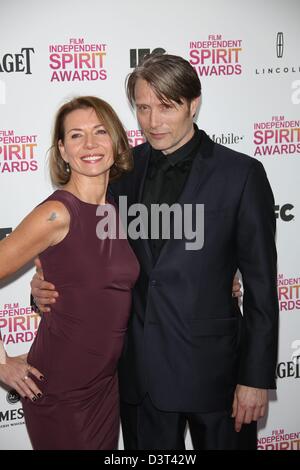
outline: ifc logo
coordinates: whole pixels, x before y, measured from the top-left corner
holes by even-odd
[[[141,65],[146,55],[151,54],[149,53],[155,54],[155,53],[159,54],[163,54],[167,51],[161,47],[157,47],[151,51],[150,48],[136,49],[130,49],[130,68],[134,68]]]
[[[6,396],[6,399],[9,404],[14,404],[20,401],[20,395],[13,389],[9,391]]]

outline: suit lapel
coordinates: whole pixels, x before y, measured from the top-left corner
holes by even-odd
[[[184,204],[195,204],[195,198],[197,203],[201,204],[201,201],[197,201],[197,196],[201,187],[202,187],[209,178],[209,175],[211,170],[208,161],[212,154],[214,146],[214,142],[204,133],[203,137],[205,140],[204,145],[201,145],[195,157],[189,174],[182,192],[177,201],[176,202],[184,208]],[[155,266],[159,263],[161,259],[173,245],[173,240],[166,240],[156,261]]]
[[[212,154],[214,146],[214,142],[203,132],[203,137],[204,141],[196,154],[189,174],[182,192],[179,198],[176,202],[180,204],[182,207],[186,204],[194,204],[200,189],[209,178],[210,170],[210,165],[208,165],[208,161]],[[160,262],[162,257],[166,254],[173,244],[173,240],[166,240],[156,261],[154,260],[150,246],[149,239],[139,239],[134,241],[135,250],[138,252],[140,260],[145,264],[145,267],[148,273]],[[134,202],[141,203],[145,181],[150,160],[151,152],[151,148],[148,144],[143,153],[136,157],[135,166],[135,173],[136,177],[135,181]],[[201,203],[201,201],[196,202]]]
[[[151,149],[150,145],[147,145],[143,153],[137,156],[135,163],[136,168],[135,172],[136,176],[135,183],[135,192],[134,203],[141,203],[143,194],[144,186],[149,164],[151,155]],[[138,251],[140,260],[144,262],[148,272],[152,269],[154,261],[149,242],[149,239],[143,239],[139,238],[133,242],[135,247],[135,250]]]
[[[138,158],[138,164],[139,166],[137,174],[137,185],[136,200],[139,204],[141,202],[142,198],[145,181],[150,161],[151,153],[151,148],[148,144],[144,152]]]

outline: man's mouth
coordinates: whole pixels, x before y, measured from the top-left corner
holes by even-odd
[[[150,132],[150,136],[155,139],[161,139],[163,138],[168,134],[164,133],[154,133]]]

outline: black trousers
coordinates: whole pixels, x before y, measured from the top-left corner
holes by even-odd
[[[231,416],[231,410],[221,411],[210,413],[192,413],[170,412],[158,410],[151,401],[150,397],[147,394],[140,405],[132,405],[121,402],[121,416],[124,446],[125,450],[185,450],[185,434],[187,422],[189,425],[191,437],[194,450],[256,450],[257,442],[257,422],[242,425],[242,429],[238,434],[234,429],[234,420]]]

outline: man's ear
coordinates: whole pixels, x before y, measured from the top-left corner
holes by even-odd
[[[198,98],[195,98],[191,101],[190,108],[192,116],[195,117],[197,110],[200,104],[200,97],[196,97]]]

